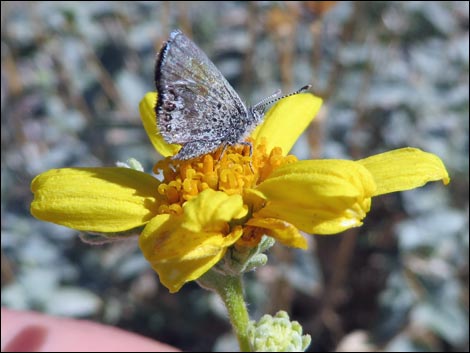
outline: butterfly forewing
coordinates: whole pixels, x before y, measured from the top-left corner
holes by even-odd
[[[183,144],[204,140],[209,141],[222,141],[230,133],[231,123],[234,118],[243,119],[247,114],[247,110],[237,94],[220,72],[204,53],[188,38],[180,30],[172,31],[170,38],[165,44],[160,52],[157,60],[155,77],[157,86],[158,98],[156,107],[157,125],[163,137],[167,142]],[[202,150],[200,154],[211,152],[208,145],[207,150]]]

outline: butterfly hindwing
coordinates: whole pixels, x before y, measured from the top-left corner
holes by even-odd
[[[176,30],[171,33],[170,38],[165,44],[159,54],[156,65],[155,79],[157,87],[158,97],[156,108],[157,120],[157,125],[164,139],[170,143],[185,144],[195,142],[203,147],[200,154],[212,152],[217,141],[224,141],[225,137],[230,134],[231,125],[238,119],[243,120],[247,115],[247,109],[237,94],[220,72],[204,53],[188,38],[180,30]],[[200,141],[214,141],[207,144],[206,149]]]

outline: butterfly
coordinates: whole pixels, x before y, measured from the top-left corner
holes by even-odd
[[[256,105],[247,107],[230,84],[202,50],[191,40],[179,30],[174,30],[158,54],[155,67],[155,80],[158,97],[155,109],[157,118],[157,127],[164,140],[171,144],[179,144],[183,146],[172,159],[179,160],[188,160],[212,152],[221,146],[243,144],[251,146],[245,139],[255,127],[262,122],[266,106],[282,98],[279,91],[264,99]],[[288,96],[302,92],[311,86],[306,86]]]

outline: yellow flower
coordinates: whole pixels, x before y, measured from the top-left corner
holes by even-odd
[[[39,219],[90,232],[114,233],[144,226],[139,239],[141,250],[159,276],[162,283],[172,292],[178,291],[186,282],[197,279],[217,263],[232,245],[249,248],[257,245],[264,233],[285,245],[305,249],[308,243],[298,230],[314,234],[333,234],[352,227],[360,226],[371,205],[371,197],[382,194],[419,187],[430,181],[441,180],[447,184],[450,179],[441,160],[434,155],[412,148],[406,148],[384,153],[358,161],[336,160],[315,160],[299,161],[287,153],[320,108],[322,101],[311,94],[305,93],[283,99],[266,114],[264,123],[255,130],[250,138],[253,148],[252,156],[247,146],[230,146],[220,157],[220,150],[189,161],[176,161],[166,158],[156,163],[153,171],[159,178],[128,168],[68,168],[47,171],[34,179],[31,186],[35,197],[31,205],[31,213]],[[174,155],[180,147],[167,144],[157,132],[154,109],[156,93],[148,93],[139,106],[144,126],[155,149],[166,157]]]

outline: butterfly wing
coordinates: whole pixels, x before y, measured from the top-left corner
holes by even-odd
[[[214,150],[214,140],[222,143],[231,131],[231,125],[238,120],[244,120],[247,115],[247,109],[237,94],[220,72],[204,53],[188,38],[180,30],[176,30],[171,33],[170,38],[164,45],[159,54],[156,65],[155,76],[158,98],[156,107],[157,125],[164,139],[169,143],[188,144],[192,142],[213,141],[205,149],[203,143],[200,155]]]

